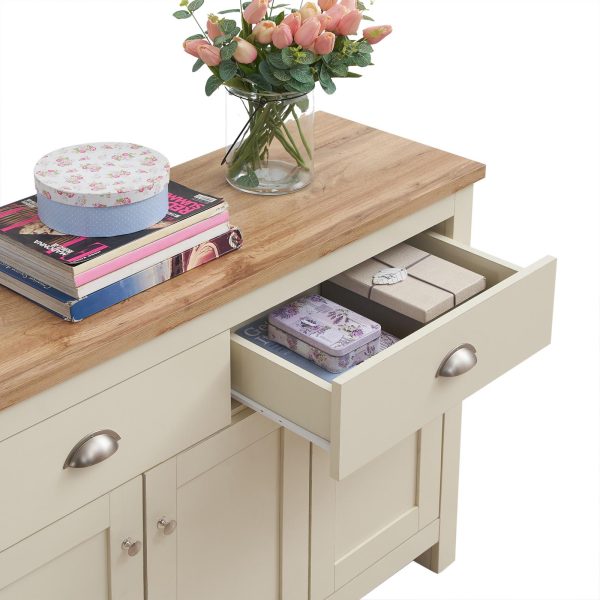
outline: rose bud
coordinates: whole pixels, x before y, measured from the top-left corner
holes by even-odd
[[[313,2],[308,2],[302,6],[302,7],[299,11],[303,23],[310,18],[315,17],[321,13],[321,9]]]
[[[243,12],[243,17],[246,22],[250,24],[256,24],[260,22],[265,16],[267,12],[270,0],[252,0],[252,1]]]
[[[335,5],[325,13],[332,19],[326,24],[326,30],[335,32],[340,21],[347,13],[348,11],[346,8],[339,4],[335,4]]]
[[[314,44],[314,52],[319,55],[325,55],[329,54],[333,51],[336,39],[336,35],[331,32],[324,32],[318,36]]]
[[[207,33],[209,38],[214,41],[219,36],[224,35],[219,25],[219,20],[218,16],[210,14],[207,23]]]
[[[299,45],[306,49],[310,47],[314,42],[319,34],[321,25],[319,21],[316,17],[312,17],[304,22],[294,37],[294,41]]]
[[[331,16],[325,13],[324,13],[317,16],[320,22],[321,26],[320,30],[321,34],[324,31],[329,30],[330,27],[333,20]]]
[[[275,29],[276,25],[273,21],[267,20],[263,20],[256,25],[252,33],[252,38],[261,44],[267,44],[271,43],[273,33]]]
[[[368,27],[363,30],[363,36],[366,41],[373,45],[378,43],[390,34],[392,33],[392,25],[383,25],[381,26],[374,26]]]
[[[349,10],[354,10],[357,8],[357,4],[356,0],[340,0],[340,4]]]
[[[233,38],[237,43],[237,47],[234,53],[233,57],[238,63],[245,64],[253,63],[255,59],[256,60],[258,53],[256,48],[249,42],[238,37]]]
[[[272,42],[275,47],[279,49],[283,49],[290,46],[293,42],[293,35],[291,30],[289,26],[282,22],[279,26],[277,26],[273,32],[272,37]]]
[[[198,56],[204,63],[210,67],[213,66],[218,66],[221,62],[220,49],[210,44],[204,45],[199,45],[197,50]]]
[[[302,20],[301,16],[299,12],[289,13],[283,20],[282,23],[287,25],[290,29],[294,36],[298,30],[301,26]]]
[[[336,4],[337,4],[337,0],[319,0],[318,4],[322,11],[326,11],[330,9]]]
[[[356,9],[349,12],[341,18],[338,25],[336,29],[336,33],[340,35],[346,36],[356,34],[360,25],[362,21],[362,12]]]
[[[186,40],[183,45],[185,51],[189,54],[197,58],[199,57],[198,52],[198,47],[204,45],[209,45],[208,41],[201,39],[197,39],[195,40]]]

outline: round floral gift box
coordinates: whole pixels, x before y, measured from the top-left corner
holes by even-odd
[[[49,227],[66,234],[90,237],[105,237],[128,234],[147,228],[163,219],[168,209],[168,186],[170,174],[169,162],[163,155],[151,149],[139,145],[127,143],[97,143],[67,147],[50,153],[41,158],[37,164],[34,171],[40,220]]]

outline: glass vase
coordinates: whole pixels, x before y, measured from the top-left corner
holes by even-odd
[[[225,160],[227,181],[235,188],[248,193],[267,195],[280,195],[292,193],[305,187],[312,182],[314,170],[314,97],[313,92],[303,95],[296,93],[281,94],[248,92],[227,87],[227,143],[228,153]]]

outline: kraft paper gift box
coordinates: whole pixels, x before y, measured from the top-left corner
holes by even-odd
[[[484,290],[486,285],[485,277],[469,270],[406,244],[401,244],[331,279],[335,285],[355,293],[419,323],[427,323]],[[373,277],[383,270],[391,268],[406,269],[407,278],[391,285],[378,285],[373,283]]]
[[[145,229],[161,221],[168,211],[168,186],[170,175],[169,161],[157,151],[135,144],[110,142],[66,147],[47,154],[38,161],[34,171],[39,218],[48,227],[62,233],[86,237],[106,237],[129,234]]]

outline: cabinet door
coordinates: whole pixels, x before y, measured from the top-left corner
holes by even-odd
[[[235,417],[233,425],[193,448],[145,474],[148,600],[213,598],[255,600],[306,600],[308,596],[308,547],[310,446],[307,442],[258,415],[245,411]]]
[[[7,549],[0,554],[0,600],[129,600],[143,600],[144,595],[142,538],[143,534],[142,505],[142,478],[138,477]],[[122,543],[129,538],[132,543],[141,542],[130,550],[122,548]]]
[[[325,599],[439,517],[442,432],[442,417],[428,424],[381,456],[341,481],[336,481],[329,476],[329,456],[316,446],[312,446],[311,506],[311,600]]]

